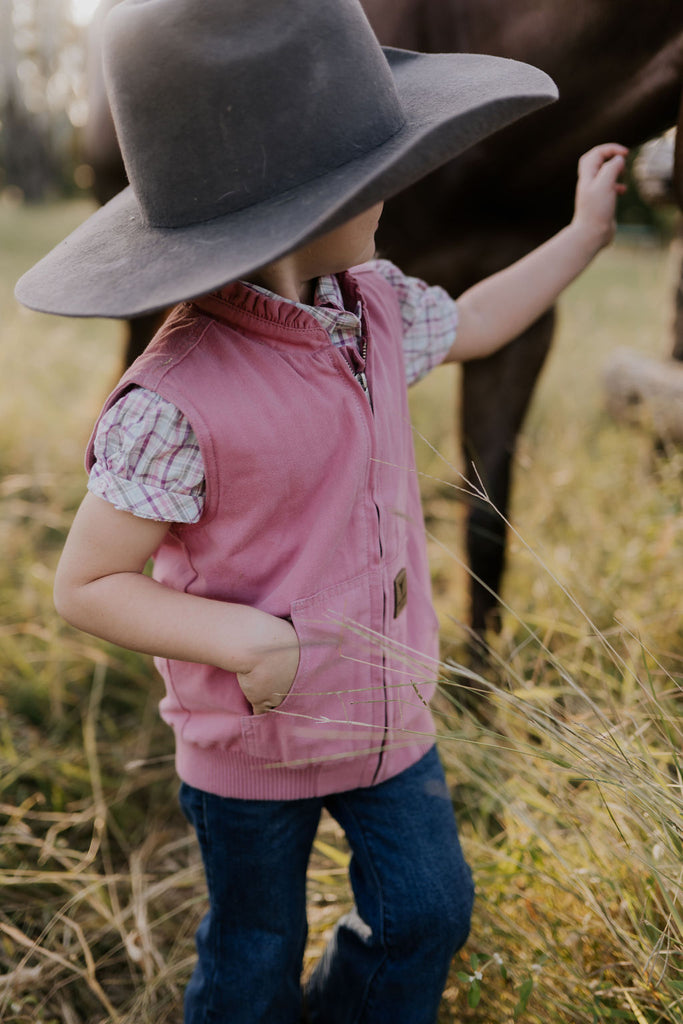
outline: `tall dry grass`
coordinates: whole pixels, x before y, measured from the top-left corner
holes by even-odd
[[[542,378],[518,449],[511,528],[510,563],[502,594],[507,609],[501,635],[492,641],[492,663],[477,703],[463,699],[456,666],[443,711],[441,750],[450,771],[480,895],[470,947],[480,960],[461,982],[478,1005],[471,1018],[493,1023],[507,1021],[532,990],[522,1019],[539,1022],[623,1020],[649,1023],[683,1021],[683,911],[681,905],[683,806],[681,767],[683,518],[681,514],[682,451],[654,455],[651,437],[611,422],[604,412],[599,374],[611,349],[624,344],[663,358],[669,345],[670,299],[678,254],[627,241],[607,252],[564,296],[558,342]],[[437,595],[447,652],[455,665],[464,660],[461,547],[453,526],[449,495],[459,484],[451,440],[433,414],[419,426],[429,443],[419,442]],[[442,408],[453,382],[436,383],[420,385],[433,391],[422,409]],[[452,1019],[468,1018],[461,1008]]]
[[[413,399],[437,605],[444,633],[443,683],[437,705],[442,752],[479,894],[470,943],[454,965],[440,1020],[488,1024],[613,1021],[666,1024],[683,1021],[681,716],[681,454],[673,450],[655,459],[649,437],[610,422],[602,410],[598,371],[605,354],[618,343],[653,353],[666,352],[671,268],[667,250],[622,243],[605,255],[565,296],[560,336],[537,393],[518,452],[503,630],[493,643],[486,679],[466,687],[465,575],[460,530],[463,513],[452,424],[453,374],[441,370],[417,388]],[[84,206],[66,205],[32,211],[0,207],[0,367],[4,384],[0,407],[0,530],[4,555],[0,563],[0,811],[3,826],[0,868],[0,1020],[22,1022],[157,1024],[181,1022],[181,993],[193,961],[192,934],[205,906],[197,852],[176,805],[170,739],[155,715],[161,688],[145,659],[83,637],[60,623],[51,607],[51,578],[65,533],[84,486],[81,456],[91,421],[116,371],[120,344],[116,324],[40,317],[18,309],[10,297],[13,278],[84,214]],[[345,845],[334,824],[324,821],[311,868],[309,965],[318,955],[330,925],[348,904]]]

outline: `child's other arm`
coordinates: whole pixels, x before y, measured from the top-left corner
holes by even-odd
[[[562,291],[590,262],[600,249],[609,243],[614,236],[616,196],[625,189],[617,180],[623,168],[627,150],[619,144],[606,144],[593,148],[580,159],[574,216],[570,224],[542,245],[512,265],[473,286],[459,297],[457,337],[445,361],[463,361],[488,356],[520,334],[554,303]]]
[[[54,595],[58,612],[75,627],[129,649],[165,658],[208,664],[236,673],[241,688],[257,714],[279,705],[290,688],[298,667],[299,647],[295,631],[289,622],[251,607],[208,599],[172,590],[144,575],[143,570],[169,529],[169,524],[135,517],[88,492],[76,516],[57,570]]]

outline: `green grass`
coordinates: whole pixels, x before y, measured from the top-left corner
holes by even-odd
[[[461,685],[466,658],[466,573],[462,565],[462,505],[453,500],[459,479],[453,408],[458,373],[437,370],[412,396],[420,460],[437,606],[444,636],[444,683],[438,703],[442,750],[478,892],[472,936],[453,968],[439,1021],[505,1024],[514,1018],[534,1024],[605,1021],[669,1024],[683,1022],[681,695],[683,644],[680,603],[683,538],[680,451],[655,458],[647,434],[612,422],[604,412],[599,375],[605,358],[619,344],[662,356],[667,350],[673,257],[664,249],[622,242],[603,255],[563,298],[560,334],[539,385],[517,453],[509,568],[502,593],[506,606],[501,634],[493,640],[487,689],[474,700]],[[122,339],[116,323],[48,318],[20,309],[10,295],[15,277],[88,211],[84,203],[30,209],[0,206],[0,502],[0,679],[0,812],[4,829],[0,866],[0,1018],[8,1024],[180,1024],[181,991],[193,964],[193,931],[203,911],[203,885],[195,845],[176,806],[171,737],[155,713],[162,689],[147,660],[77,634],[59,621],[50,602],[54,565],[85,482],[81,455],[100,402],[116,376]],[[348,906],[345,844],[333,822],[324,821],[310,872],[310,967],[336,917]]]

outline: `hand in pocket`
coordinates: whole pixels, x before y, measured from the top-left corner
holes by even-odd
[[[269,621],[261,639],[253,648],[253,666],[247,670],[237,672],[237,678],[244,695],[251,705],[255,715],[263,714],[279,706],[290,691],[298,669],[300,653],[299,643],[296,632],[288,620],[268,616]]]

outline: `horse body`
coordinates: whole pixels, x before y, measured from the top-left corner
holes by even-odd
[[[415,0],[361,0],[373,26],[383,44],[433,52],[456,51],[489,53],[529,62],[546,70],[559,85],[560,100],[489,138],[386,204],[378,238],[380,251],[410,272],[446,288],[453,296],[529,251],[567,223],[572,213],[576,165],[580,154],[599,142],[614,140],[634,147],[677,123],[681,116],[681,84],[683,80],[683,6],[676,0],[575,0],[570,8],[553,0]],[[464,365],[461,433],[469,474],[477,487],[481,480],[494,507],[506,515],[514,443],[552,338],[554,315],[552,310],[497,355]],[[468,518],[468,555],[473,573],[471,622],[475,633],[482,636],[495,619],[505,554],[505,523],[487,502],[473,501]],[[87,157],[93,162],[103,201],[126,183],[119,154],[111,157],[111,115],[95,102]],[[131,360],[144,344],[157,317],[136,321],[126,359]],[[675,169],[676,192],[683,207],[683,131]],[[93,95],[98,96],[98,63],[93,61]],[[103,9],[118,1],[104,0]]]
[[[674,0],[655,0],[646,6],[638,0],[577,0],[569,9],[549,0],[427,0],[364,0],[364,8],[384,44],[436,52],[443,50],[490,53],[526,61],[545,69],[559,85],[559,101],[488,138],[387,204],[378,235],[380,249],[404,269],[446,288],[454,296],[528,252],[566,224],[572,215],[577,161],[582,153],[598,143],[613,140],[633,147],[676,124],[681,116],[681,88],[683,80],[683,7]],[[489,501],[472,500],[468,513],[467,550],[471,571],[471,625],[479,637],[497,620],[497,594],[503,573],[511,465],[515,441],[552,339],[555,311],[551,311],[499,353],[463,366],[460,432],[467,475],[475,490],[484,485]],[[679,202],[683,205],[683,153],[679,153],[674,176]],[[683,350],[678,339],[673,352],[679,357]]]
[[[404,264],[428,268],[426,276],[457,292],[506,263],[511,248],[519,255],[563,226],[571,216],[576,168],[579,156],[594,145],[610,139],[634,147],[678,122],[683,74],[683,6],[666,0],[644,5],[638,0],[616,4],[606,0],[578,0],[569,12],[552,0],[513,0],[503,6],[496,0],[385,0],[363,0],[370,20],[384,43],[436,52],[441,49],[491,53],[526,61],[545,69],[559,85],[559,101],[483,141],[391,202],[384,217],[382,239],[391,253],[399,253]],[[516,237],[502,245],[481,243],[481,233]]]

